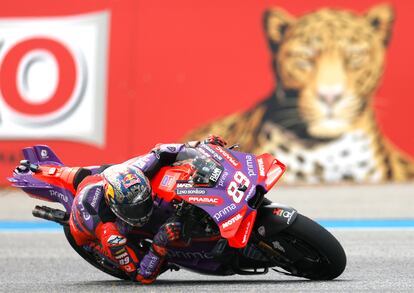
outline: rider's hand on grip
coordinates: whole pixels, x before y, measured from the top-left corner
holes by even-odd
[[[204,143],[218,145],[223,147],[228,144],[227,143],[221,136],[210,134],[204,141]]]
[[[153,243],[154,244],[158,246],[163,247],[167,246],[167,244],[180,238],[182,227],[181,223],[177,222],[170,222],[172,223],[167,223],[162,226],[161,227],[156,235],[154,236]]]

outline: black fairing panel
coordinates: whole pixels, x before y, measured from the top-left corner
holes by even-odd
[[[254,229],[256,233],[263,237],[273,235],[280,232],[290,226],[295,220],[297,215],[297,211],[293,208],[282,204],[274,203],[269,204],[259,207],[256,219]]]

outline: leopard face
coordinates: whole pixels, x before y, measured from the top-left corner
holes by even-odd
[[[308,134],[312,137],[322,139],[334,139],[351,130],[360,116],[371,104],[370,98],[373,92],[377,87],[383,71],[385,55],[393,19],[393,11],[388,5],[380,5],[370,9],[367,13],[360,15],[342,10],[322,9],[299,18],[295,18],[286,12],[280,9],[269,10],[265,15],[265,24],[270,46],[272,50],[278,87],[282,87],[284,92],[295,92],[295,106],[301,122],[305,124]]]

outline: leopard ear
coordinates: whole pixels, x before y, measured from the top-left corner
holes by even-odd
[[[270,46],[273,51],[277,51],[278,48],[288,27],[295,21],[295,17],[290,14],[284,10],[279,8],[270,9],[265,12],[264,17],[264,27]]]
[[[366,12],[365,16],[369,23],[380,36],[380,37],[383,42],[384,46],[387,46],[389,42],[391,37],[391,33],[394,20],[394,11],[393,7],[387,4],[381,4],[373,7]]]

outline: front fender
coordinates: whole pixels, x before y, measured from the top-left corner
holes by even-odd
[[[290,226],[294,222],[296,218],[298,213],[294,208],[281,204],[275,203],[270,204],[261,206],[257,211],[257,216],[254,227],[255,232],[259,234],[260,236],[265,237],[276,234],[280,232]]]

